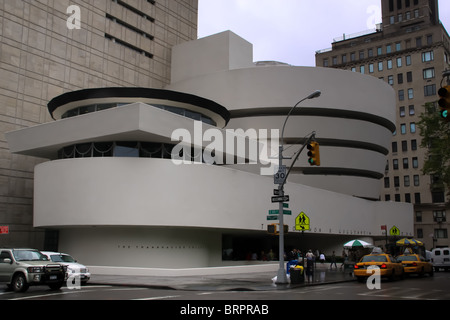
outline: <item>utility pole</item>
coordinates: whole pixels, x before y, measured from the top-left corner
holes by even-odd
[[[285,202],[280,202],[279,205],[279,234],[279,267],[276,284],[285,284],[288,282],[286,272],[284,265],[284,222],[283,203]],[[283,163],[283,150],[284,130],[288,119],[295,108],[302,102],[309,99],[313,99],[319,97],[322,92],[317,90],[305,98],[299,101],[295,106],[291,108],[284,122],[282,129],[281,138],[279,148],[279,169],[278,173],[283,173],[285,169],[284,170]],[[310,137],[297,154],[295,158],[292,162],[288,172],[283,174],[282,181],[279,183],[278,188],[279,196],[284,197],[284,185],[291,170],[295,162],[300,154],[308,143],[315,137],[315,132],[311,137]]]

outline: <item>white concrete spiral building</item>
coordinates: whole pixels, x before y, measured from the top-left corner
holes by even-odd
[[[201,134],[212,128],[228,137],[226,129],[280,129],[287,113],[294,104],[315,90],[322,90],[320,99],[305,101],[287,124],[285,134],[285,157],[296,152],[303,137],[314,130],[321,147],[321,167],[309,167],[304,156],[299,159],[285,189],[291,200],[289,204],[292,215],[284,217],[290,231],[286,238],[287,247],[311,248],[326,251],[341,250],[344,242],[356,237],[376,241],[384,238],[380,225],[396,226],[405,237],[413,234],[412,205],[379,201],[380,180],[383,176],[390,137],[394,130],[394,93],[390,87],[377,79],[339,70],[295,67],[283,65],[254,65],[251,45],[230,31],[174,47],[172,84],[164,90],[137,88],[100,88],[67,93],[49,102],[49,110],[57,121],[9,133],[8,142],[12,152],[46,158],[53,160],[36,166],[35,174],[34,226],[59,230],[59,250],[70,253],[88,265],[107,267],[150,268],[181,268],[222,266],[236,263],[223,259],[222,253],[233,248],[236,260],[243,259],[247,250],[256,251],[277,249],[278,239],[267,234],[267,211],[277,207],[270,202],[274,187],[273,177],[260,174],[261,164],[213,165],[203,163],[175,165],[171,158],[171,151],[182,139],[173,140],[173,133],[178,129],[187,129],[194,137],[199,121],[203,121]],[[302,211],[311,219],[311,230],[304,235],[295,230],[295,218]],[[206,147],[209,141],[193,141],[196,147]]]

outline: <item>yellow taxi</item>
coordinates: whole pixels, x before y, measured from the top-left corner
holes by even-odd
[[[389,254],[379,253],[381,254],[371,254],[363,256],[359,262],[354,265],[354,274],[357,279],[361,282],[365,279],[370,276],[374,273],[374,269],[379,269],[381,277],[386,277],[392,280],[398,277],[402,279],[404,274],[404,271],[402,263],[398,262],[394,257]]]
[[[397,256],[397,260],[401,262],[403,266],[405,274],[417,274],[423,276],[426,272],[432,277],[434,273],[433,270],[433,266],[430,262],[426,261],[423,257],[417,254],[407,254],[403,255]]]

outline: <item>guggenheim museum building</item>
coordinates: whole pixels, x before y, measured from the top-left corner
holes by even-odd
[[[295,162],[284,189],[290,199],[284,221],[289,228],[285,238],[285,248],[311,249],[340,254],[344,242],[356,238],[382,244],[386,241],[384,226],[398,230],[398,236],[413,236],[413,208],[411,204],[380,201],[381,182],[384,175],[391,138],[395,130],[395,92],[384,81],[357,73],[326,68],[298,67],[272,61],[254,62],[252,45],[232,32],[225,32],[173,47],[171,84],[163,89],[125,87],[88,89],[65,93],[48,102],[48,110],[55,121],[8,133],[7,138],[11,152],[49,159],[35,167],[34,192],[34,227],[58,231],[58,251],[70,253],[86,265],[108,268],[136,268],[165,269],[215,267],[239,264],[251,254],[273,251],[278,256],[278,237],[267,232],[267,225],[278,222],[271,219],[270,211],[279,208],[272,200],[276,186],[273,175],[277,168],[279,143],[283,144],[284,163],[289,167],[306,140],[314,132],[320,147],[321,166],[310,166],[304,151]],[[289,117],[281,140],[280,131],[292,106],[317,90],[321,91],[321,97],[302,101]],[[297,228],[298,218],[302,213],[309,218],[308,230],[304,232]]]

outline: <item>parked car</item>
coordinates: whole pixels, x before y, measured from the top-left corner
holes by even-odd
[[[450,248],[436,248],[431,251],[431,261],[435,270],[436,271],[440,271],[438,270],[442,268],[446,271],[450,269]]]
[[[405,255],[401,255],[397,257],[397,261],[401,262],[403,266],[405,274],[417,274],[422,276],[426,273],[433,277],[433,265],[423,257],[417,254],[407,254]]]
[[[41,252],[48,257],[51,261],[63,264],[66,268],[67,275],[66,276],[66,280],[70,276],[76,277],[80,277],[81,284],[86,284],[90,279],[91,275],[88,268],[84,265],[77,262],[73,257],[68,254],[64,253],[45,251]]]
[[[362,257],[360,261],[355,264],[353,272],[356,278],[361,282],[372,274],[372,272],[367,272],[368,267],[373,266],[377,266],[380,270],[380,277],[387,277],[391,280],[395,279],[396,277],[403,278],[404,272],[402,264],[389,254],[370,254]]]
[[[47,257],[37,250],[33,249],[0,249],[0,282],[5,284],[16,292],[24,292],[28,289],[30,285],[47,285],[53,290],[60,289],[64,283],[65,277],[65,269],[62,264],[50,262]]]

